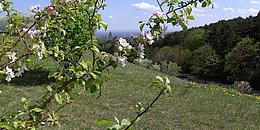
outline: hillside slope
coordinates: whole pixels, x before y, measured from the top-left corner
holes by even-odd
[[[246,95],[242,95],[232,90],[225,89],[215,86],[201,85],[185,81],[174,77],[170,77],[173,88],[173,93],[168,97],[164,96],[155,104],[153,109],[138,122],[133,128],[138,130],[142,129],[157,130],[180,129],[260,129],[260,98]],[[109,119],[114,120],[114,117],[121,119],[128,117],[132,119],[135,115],[131,109],[138,102],[145,104],[149,102],[155,97],[158,92],[158,90],[154,88],[150,88],[149,84],[156,75],[164,75],[161,73],[130,64],[128,64],[126,68],[111,69],[112,78],[104,84],[102,96],[100,99],[96,99],[97,95],[83,94],[79,97],[78,101],[71,105],[66,107],[60,114],[63,130],[76,129],[103,129],[104,127],[95,123],[100,119]],[[39,96],[46,85],[36,86],[23,86],[0,84],[0,90],[4,91],[0,95],[0,116],[7,111],[18,109],[17,105],[22,96],[34,99]],[[41,129],[49,129],[45,127]]]

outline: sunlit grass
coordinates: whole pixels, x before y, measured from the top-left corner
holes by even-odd
[[[155,107],[139,121],[134,127],[134,129],[164,130],[171,129],[260,129],[260,101],[259,97],[241,94],[231,89],[226,89],[214,86],[198,84],[182,80],[174,77],[170,77],[173,88],[173,93],[167,97],[163,96],[154,106]],[[110,69],[110,71],[112,78],[105,83],[103,87],[102,97],[98,99],[95,98],[99,95],[82,94],[75,103],[64,108],[60,113],[60,119],[62,126],[60,129],[64,130],[75,129],[104,129],[104,127],[95,123],[100,119],[109,119],[114,120],[114,116],[120,119],[127,118],[133,118],[135,114],[130,107],[134,107],[137,102],[148,103],[156,96],[159,91],[155,88],[150,88],[149,85],[153,78],[157,75],[163,75],[162,73],[150,70],[130,64],[125,68]],[[34,86],[23,86],[15,84],[1,84],[0,87],[2,94],[0,94],[0,114],[17,109],[21,97],[25,97],[31,99],[31,100],[39,98],[46,85]],[[44,127],[43,129],[48,129]]]

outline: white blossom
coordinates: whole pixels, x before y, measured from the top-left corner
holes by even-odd
[[[144,48],[144,44],[139,43],[137,47],[138,50],[144,51],[145,47]]]
[[[143,53],[145,52],[139,52],[138,55],[139,53],[139,58],[144,59],[145,54]]]
[[[137,49],[138,53],[139,60],[141,63],[141,59],[142,59],[146,58],[143,56],[145,56],[144,49],[145,49],[143,44],[139,43],[137,47],[138,51]]]
[[[111,60],[113,61],[117,61],[117,57],[116,57],[112,55]]]
[[[35,44],[33,44],[32,49],[34,49],[38,52],[37,53],[39,59],[43,59],[43,55],[45,54],[45,50],[46,50],[44,43],[42,41],[41,45]]]
[[[147,33],[149,34],[146,34],[146,38],[149,40],[153,40],[154,38],[151,33]]]
[[[28,34],[30,38],[34,38],[42,31],[38,30],[30,30],[27,28],[23,28],[23,32]]]
[[[164,37],[165,36],[167,32],[166,33],[167,29],[167,26],[163,25],[161,27],[162,34],[160,34]]]
[[[21,77],[25,70],[28,71],[28,70],[25,65],[22,65],[22,67],[18,68],[16,73],[15,74],[16,77]]]
[[[148,43],[150,45],[151,45],[156,41],[152,40],[149,40]]]
[[[126,40],[127,39],[120,38],[119,41],[119,45],[120,45],[125,48],[130,45],[129,44]]]
[[[126,57],[122,56],[118,56],[120,57],[117,57],[119,64],[121,64],[122,67],[125,67],[126,65],[126,59],[127,61]]]
[[[127,45],[127,49],[130,49],[128,50],[132,49],[132,47],[130,44],[128,47]]]
[[[118,50],[121,51],[123,51],[123,47],[122,46],[118,46]]]
[[[178,19],[177,22],[179,23],[183,23],[187,25],[188,24],[188,20],[187,16],[188,18],[187,14],[183,13]]]
[[[29,10],[34,13],[40,12],[39,11],[41,6],[39,5],[33,5],[35,6],[31,6]]]
[[[14,52],[8,52],[7,55],[9,59],[13,62],[17,60],[16,53]]]
[[[43,54],[45,54],[45,50],[46,50],[44,43],[42,41],[40,48],[39,48],[37,53],[39,58],[39,59],[43,59]]]
[[[127,39],[119,38],[119,44],[118,49],[119,51],[123,51],[125,49],[132,49],[132,46],[125,40]]]
[[[141,37],[145,37],[145,32],[143,30],[141,33]]]
[[[153,16],[157,18],[165,18],[165,14],[161,11],[157,11],[153,13]]]
[[[148,44],[151,45],[156,41],[153,40],[154,38],[151,33],[147,33],[149,34],[146,34],[146,38],[148,39]]]
[[[7,75],[5,80],[8,82],[10,82],[12,78],[16,77],[15,76],[14,73],[11,68],[10,68],[7,66],[6,65],[5,74]]]

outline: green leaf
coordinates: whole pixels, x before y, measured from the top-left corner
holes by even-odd
[[[92,84],[90,88],[90,93],[94,93],[98,91],[97,90],[98,86],[96,84]]]
[[[108,27],[108,24],[102,21],[99,22],[99,23],[104,29],[106,31]]]
[[[123,119],[121,122],[122,127],[123,126],[127,126],[131,124],[131,122],[127,119]]]
[[[62,104],[62,100],[61,95],[56,93],[54,96],[55,101],[59,104]]]
[[[26,103],[27,101],[27,99],[23,97],[22,97],[21,101],[22,103]]]
[[[140,31],[142,31],[144,27],[145,23],[144,21],[140,21],[139,23],[140,23],[139,27]]]
[[[93,79],[96,79],[98,77],[95,73],[91,72],[90,75]]]
[[[109,120],[105,119],[104,119],[97,121],[97,124],[108,125],[109,125],[109,126],[113,124],[113,122]]]
[[[195,20],[194,16],[187,16],[187,19],[191,20]]]
[[[206,1],[202,3],[202,7],[206,7],[207,6],[207,2]]]
[[[52,87],[51,86],[47,86],[47,90],[51,92],[53,91]]]
[[[186,14],[189,15],[191,14],[192,10],[192,8],[186,8]]]
[[[39,108],[35,108],[33,109],[31,110],[38,113],[42,111],[43,110]]]
[[[77,71],[75,74],[76,78],[78,78],[82,77],[85,73],[82,71]]]

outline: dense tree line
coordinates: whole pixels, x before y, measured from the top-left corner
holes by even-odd
[[[191,74],[207,80],[212,80],[227,83],[231,83],[242,80],[247,81],[256,89],[260,89],[260,18],[260,11],[256,17],[251,16],[246,18],[239,17],[231,20],[222,20],[216,23],[209,24],[202,27],[192,28],[187,31],[176,32],[167,34],[166,36],[151,47],[147,47],[147,58],[151,59],[155,62],[158,62],[166,60],[175,62],[182,67],[182,72]]]

